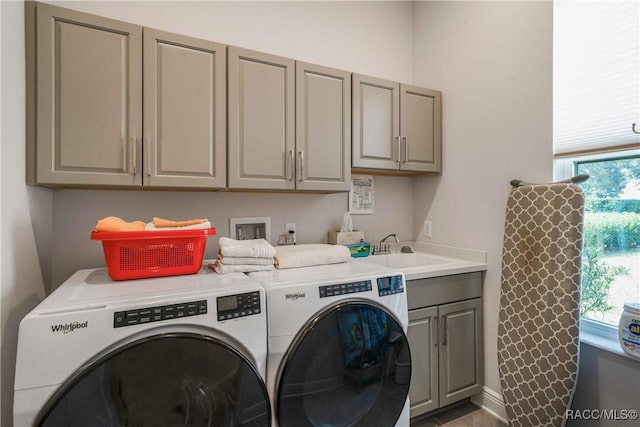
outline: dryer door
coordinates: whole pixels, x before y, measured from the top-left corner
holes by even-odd
[[[308,322],[294,339],[282,362],[276,388],[276,399],[275,406],[279,427],[332,426],[390,427],[395,425],[407,400],[411,373],[410,352],[407,338],[396,318],[383,307],[371,302],[358,300],[339,303],[330,307]]]
[[[59,389],[39,415],[35,425],[42,426],[217,426],[271,426],[270,406],[265,384],[251,362],[240,352],[225,342],[209,336],[191,333],[169,333],[143,338],[112,351],[82,369]]]

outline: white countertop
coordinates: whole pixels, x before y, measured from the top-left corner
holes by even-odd
[[[405,254],[400,254],[400,248],[403,246],[410,246],[416,254],[425,255],[425,263],[420,265],[390,265],[389,268],[402,271],[405,275],[406,280],[411,280],[443,276],[453,275],[487,270],[486,252],[482,251],[433,244],[422,242],[402,242],[391,244],[391,253],[400,261]],[[374,263],[380,265],[381,259],[376,259],[376,257],[384,257],[384,255],[371,255],[368,257],[358,258],[354,258],[353,261],[361,263]]]

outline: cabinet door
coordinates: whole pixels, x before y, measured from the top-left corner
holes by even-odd
[[[439,404],[438,387],[438,314],[437,307],[423,308],[409,311],[408,337],[412,359],[412,370],[409,395],[411,404],[410,411],[411,418],[431,411],[438,408]]]
[[[139,26],[39,3],[37,7],[37,132],[37,182],[43,184],[136,185],[141,185],[141,153],[142,89],[141,84],[142,30]]]
[[[348,191],[350,187],[351,165],[351,76],[349,72],[296,61],[296,188],[308,190]]]
[[[400,104],[401,154],[401,169],[409,171],[426,172],[441,172],[441,92],[408,85],[400,84]]]
[[[439,306],[439,318],[442,335],[440,342],[439,361],[439,371],[440,405],[444,406],[471,396],[481,391],[483,374],[482,347],[482,329],[481,298]]]
[[[144,27],[144,143],[145,185],[190,187],[221,188],[226,186],[226,53],[224,45],[160,31]]]
[[[366,168],[398,170],[400,158],[399,123],[399,83],[366,76],[353,74],[352,100],[353,104],[353,123],[352,166],[356,168]]]
[[[294,110],[295,94],[294,60],[235,47],[228,47],[228,119],[229,123],[228,136],[228,175],[230,188],[276,189],[294,189],[295,155],[295,114]]]

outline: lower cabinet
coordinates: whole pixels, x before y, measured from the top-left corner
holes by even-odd
[[[482,340],[482,322],[481,277],[480,273],[465,274],[440,278],[422,279],[408,282],[409,314],[408,335],[412,358],[412,375],[410,387],[411,417],[418,416],[469,397],[481,391],[483,375]],[[451,296],[445,289],[450,286],[455,287]],[[430,301],[438,305],[419,306]],[[469,299],[455,300],[466,296],[474,296]]]

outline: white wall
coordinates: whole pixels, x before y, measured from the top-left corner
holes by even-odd
[[[13,383],[18,326],[19,322],[43,297],[45,293],[43,274],[49,274],[51,248],[52,200],[50,190],[25,186],[25,68],[24,29],[24,7],[22,2],[4,2],[0,3],[1,15],[1,54],[2,126],[0,140],[0,186],[0,254],[1,292],[0,296],[2,337],[1,342],[1,426],[11,426]]]
[[[640,410],[640,361],[619,355],[581,342],[580,349],[580,363],[576,390],[572,404],[572,409],[588,416],[594,409],[607,410],[618,410],[618,416],[622,417],[622,410]],[[576,419],[567,421],[567,427],[625,427],[638,426],[638,419],[622,419],[614,421],[609,419],[595,420],[584,420]]]
[[[414,188],[415,211],[414,215],[416,238],[426,240],[420,234],[424,219],[433,221],[431,242],[484,250],[488,252],[488,268],[484,288],[485,385],[494,391],[500,392],[497,364],[497,330],[504,212],[511,179],[518,178],[533,182],[546,182],[552,179],[552,2],[419,2],[414,6],[414,84],[441,89],[443,93],[443,172],[442,176],[418,178]]]
[[[2,343],[1,426],[11,426],[13,380],[18,322],[32,307],[77,268],[92,267],[103,263],[100,243],[89,241],[89,233],[99,218],[109,215],[119,215],[129,219],[150,219],[153,215],[175,218],[210,217],[222,235],[227,235],[229,216],[272,215],[272,234],[284,231],[284,222],[297,222],[299,242],[325,241],[328,229],[339,227],[347,204],[347,195],[247,193],[145,192],[81,190],[53,190],[25,186],[25,125],[24,6],[22,1],[10,2],[2,1],[2,158],[1,229],[2,236],[1,283]],[[62,6],[178,33],[217,41],[352,71],[405,82],[412,82],[412,4],[408,2],[102,2],[52,2]],[[413,233],[413,182],[410,178],[376,177],[376,215],[354,217],[354,226],[365,231],[368,239],[375,240],[392,231],[408,241]],[[215,255],[215,239],[209,239],[207,255]]]
[[[70,1],[46,1],[58,5],[190,36],[198,37],[329,66],[405,82],[412,81],[412,2],[385,1],[381,2],[356,1],[338,2],[314,1],[293,2],[261,1],[236,2],[200,1]]]

